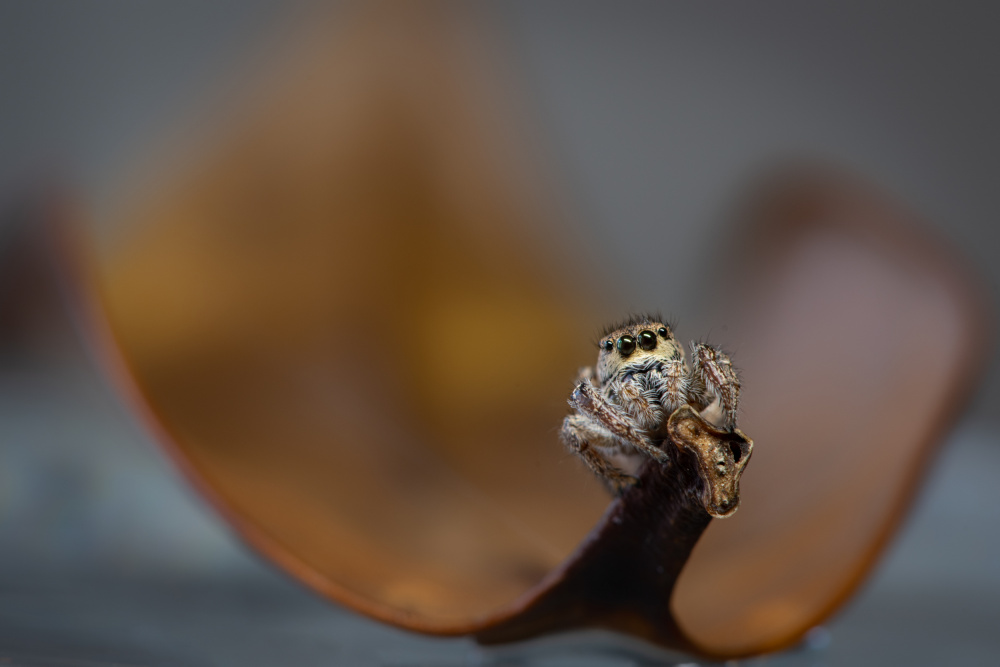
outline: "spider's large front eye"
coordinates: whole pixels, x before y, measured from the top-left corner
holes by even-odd
[[[647,330],[643,330],[638,335],[638,343],[641,348],[648,351],[653,349],[656,347],[657,343],[656,335],[651,331]]]
[[[620,354],[624,357],[628,356],[636,349],[636,339],[629,335],[624,335],[619,338],[617,342],[617,348]]]

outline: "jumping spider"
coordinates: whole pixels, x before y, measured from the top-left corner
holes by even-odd
[[[668,422],[674,412],[689,414],[693,408],[692,417],[725,438],[731,433],[736,443],[746,439],[735,427],[740,388],[739,379],[727,355],[704,343],[691,343],[692,364],[686,364],[684,351],[668,325],[655,316],[634,316],[624,322],[610,327],[601,338],[596,368],[583,368],[569,402],[576,412],[565,418],[561,431],[561,441],[619,494],[638,479],[622,468],[638,468],[636,461],[642,453],[664,464],[669,457],[657,444],[667,439]],[[746,463],[738,446],[729,457],[723,448],[715,447],[705,465],[710,478],[738,475]],[[749,448],[741,444],[743,456],[748,458]],[[730,513],[720,510],[720,516]]]

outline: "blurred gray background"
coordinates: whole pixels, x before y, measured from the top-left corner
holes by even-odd
[[[1000,186],[1000,38],[1000,4],[980,3],[604,3],[523,1],[486,7],[504,41],[575,211],[581,240],[610,261],[632,303],[684,313],[695,309],[684,283],[726,230],[723,213],[746,176],[790,154],[820,156],[859,172],[906,203],[967,256],[989,284],[994,304],[1000,285]],[[18,664],[266,664],[638,664],[663,658],[595,639],[496,652],[480,650],[467,640],[430,640],[386,629],[319,600],[250,556],[197,498],[107,388],[75,343],[68,339],[11,348],[0,355],[0,656]],[[215,90],[255,44],[289,19],[290,8],[269,2],[2,2],[0,6],[0,203],[10,209],[23,194],[51,182],[70,183],[97,200],[110,194],[146,142],[154,140],[202,94]],[[766,664],[997,664],[1000,651],[1000,512],[994,500],[1000,474],[997,402],[1000,397],[1000,368],[986,358],[986,382],[940,456],[910,521],[861,595],[799,651],[762,660]],[[683,261],[664,266],[656,250],[672,243],[691,249]],[[0,227],[0,257],[9,235]]]

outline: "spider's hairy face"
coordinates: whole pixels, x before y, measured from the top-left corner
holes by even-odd
[[[663,322],[653,319],[642,318],[619,325],[603,335],[598,343],[600,348],[596,371],[599,384],[603,385],[616,379],[625,379],[631,375],[640,375],[660,366],[665,362],[683,361],[684,355],[683,348],[674,337],[670,327]]]

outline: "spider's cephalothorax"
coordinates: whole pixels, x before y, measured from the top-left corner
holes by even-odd
[[[660,318],[652,316],[635,316],[608,329],[600,339],[597,369],[583,368],[569,403],[576,411],[565,419],[561,432],[564,443],[618,492],[635,482],[635,477],[624,469],[636,468],[636,458],[644,454],[662,462],[667,458],[663,450],[655,444],[666,439],[669,417],[685,405],[711,428],[727,433],[735,433],[740,382],[727,355],[704,343],[691,343],[692,361],[687,363],[683,348],[674,337],[671,327]],[[741,460],[734,452],[735,460],[720,455],[713,463],[720,475]]]

